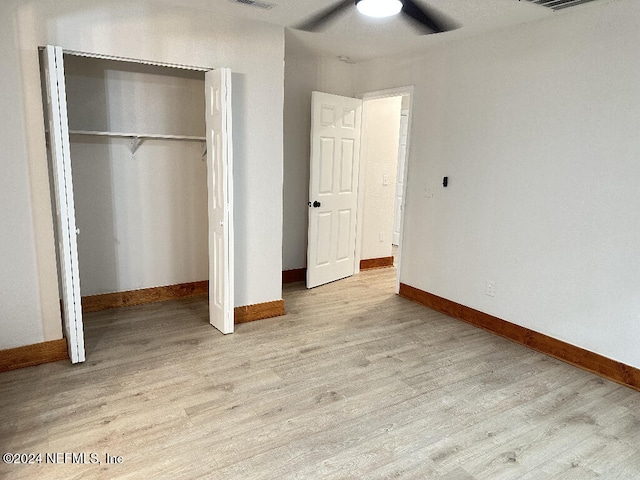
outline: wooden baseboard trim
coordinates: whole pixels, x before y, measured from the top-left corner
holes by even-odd
[[[82,297],[83,313],[94,312],[109,309],[160,302],[179,298],[183,298],[208,294],[208,281],[196,282],[137,290]],[[234,308],[234,320],[236,324],[285,315],[285,303],[283,299],[282,300]]]
[[[360,270],[368,270],[375,269],[392,267],[394,264],[394,259],[393,255],[388,257],[385,257],[369,259],[361,260],[360,263]]]
[[[62,339],[49,341],[0,351],[0,372],[38,365],[68,359],[66,339]]]
[[[306,268],[301,268],[299,269],[286,270],[282,272],[282,283],[285,284],[298,282],[302,282],[306,281]]]
[[[113,293],[82,297],[82,305],[83,313],[94,312],[108,309],[159,302],[180,298],[202,295],[208,294],[208,281],[202,281],[188,283]]]
[[[634,389],[640,391],[640,369],[633,367],[581,348],[490,315],[407,285],[401,283],[399,295],[403,297],[442,313],[513,341],[545,354]]]
[[[234,312],[234,320],[236,324],[250,322],[285,315],[285,303],[283,299],[275,301],[238,307],[235,307]]]

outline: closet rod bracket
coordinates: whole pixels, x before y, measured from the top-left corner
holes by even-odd
[[[133,136],[135,137],[131,137],[131,149],[132,159],[134,159],[135,154],[138,149],[140,145],[144,140],[144,138],[139,138],[141,137]]]
[[[206,141],[201,141],[201,158],[203,162],[206,162],[207,150],[207,146]]]

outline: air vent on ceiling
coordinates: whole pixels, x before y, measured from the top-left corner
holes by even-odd
[[[234,3],[235,3],[267,10],[272,8],[276,5],[268,3],[259,1],[251,0],[228,0]]]
[[[595,0],[526,0],[532,3],[541,5],[550,8],[554,10],[559,10],[581,4],[590,2]]]

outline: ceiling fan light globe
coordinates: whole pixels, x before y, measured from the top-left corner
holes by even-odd
[[[365,15],[378,18],[389,17],[398,14],[402,9],[403,5],[400,0],[359,0],[356,4],[358,11]]]

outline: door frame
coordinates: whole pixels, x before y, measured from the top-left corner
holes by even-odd
[[[361,138],[365,138],[365,120],[367,112],[367,101],[398,96],[409,96],[407,131],[406,159],[403,175],[403,182],[404,186],[401,203],[400,228],[400,235],[398,249],[396,282],[395,293],[399,294],[404,232],[405,211],[408,175],[408,169],[411,146],[412,116],[413,111],[414,85],[399,87],[367,92],[355,96],[363,100],[362,123]],[[365,197],[364,189],[366,169],[367,165],[366,156],[361,155],[359,176],[358,183],[359,187],[358,192],[356,236],[355,269],[356,274],[360,272],[361,251],[362,245],[363,217],[362,213],[364,205]]]

